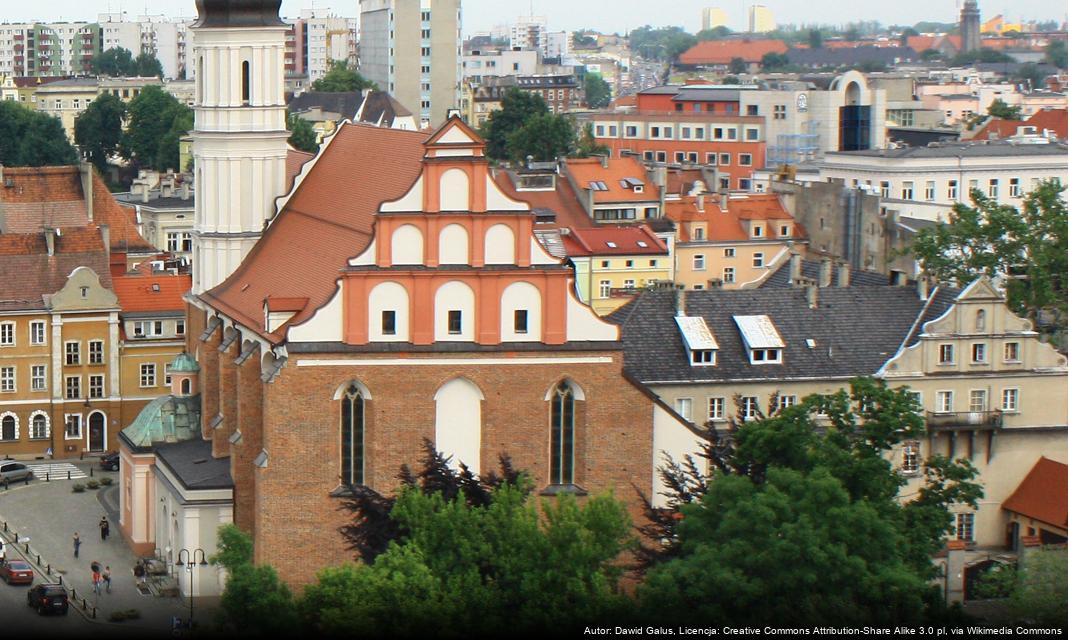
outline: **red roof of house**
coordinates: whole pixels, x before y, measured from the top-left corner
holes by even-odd
[[[632,255],[668,255],[667,246],[645,224],[623,226],[599,226],[595,228],[571,229],[566,235],[562,235],[562,240],[569,256]]]
[[[591,228],[597,225],[590,217],[582,206],[569,182],[562,176],[556,176],[556,190],[532,191],[518,191],[512,181],[511,177],[507,172],[499,171],[495,176],[495,181],[509,198],[527,203],[533,211],[540,209],[550,210],[556,214],[555,224],[546,226],[552,228],[567,228],[576,229]]]
[[[147,272],[139,270],[114,278],[113,288],[119,299],[120,308],[123,312],[182,311],[185,307],[183,296],[191,289],[192,279],[190,274],[151,273],[150,266]]]
[[[659,201],[659,187],[648,179],[644,165],[636,158],[628,156],[621,158],[609,158],[605,167],[600,158],[584,159],[568,159],[565,164],[567,170],[579,190],[589,189],[592,183],[598,182],[604,184],[604,190],[593,191],[594,203],[613,203],[655,201]],[[622,183],[629,179],[638,180],[641,184],[641,192]]]
[[[296,177],[305,163],[314,157],[314,154],[290,148],[287,151],[285,167],[286,173],[286,185],[287,190],[291,188]]]
[[[993,118],[985,124],[971,139],[975,140],[1004,139],[1014,136],[1017,132],[1017,128],[1026,124],[1022,121],[1012,120],[1006,120],[998,118]]]
[[[705,196],[703,200],[703,211],[698,208],[699,197],[685,196],[678,200],[665,202],[665,216],[676,222],[706,222],[705,240],[713,242],[720,241],[736,242],[751,239],[742,224],[744,220],[794,221],[789,239],[803,239],[806,234],[802,227],[785,208],[777,194],[746,194],[745,196],[728,198],[727,212],[720,208],[720,198],[713,195]],[[679,242],[691,242],[687,225],[679,225]],[[776,239],[769,229],[766,239]]]
[[[1003,504],[1004,509],[1062,528],[1068,528],[1068,465],[1041,457],[1015,491]]]
[[[784,54],[789,50],[782,40],[762,39],[758,40],[740,39],[724,39],[701,42],[680,55],[678,63],[688,65],[728,65],[733,58],[740,58],[749,63],[760,62],[764,55],[771,53],[777,53]]]
[[[308,304],[308,298],[304,297],[276,297],[268,296],[266,301],[267,311],[278,312],[299,312]]]
[[[298,185],[294,193],[235,272],[217,287],[200,295],[208,302],[247,327],[263,332],[263,302],[268,296],[309,298],[309,304],[291,320],[291,325],[305,320],[334,295],[340,271],[349,259],[361,253],[370,244],[377,207],[384,201],[398,199],[410,189],[422,170],[423,143],[430,134],[345,123],[322,150],[316,164]]]
[[[929,49],[936,49],[948,45],[959,51],[961,47],[961,37],[958,35],[945,35],[939,36],[921,35],[909,36],[906,40],[906,46],[919,53]]]
[[[20,234],[0,234],[0,296],[0,311],[39,309],[45,308],[43,296],[55,293],[65,285],[70,274],[76,269],[83,266],[91,269],[99,276],[102,286],[112,288],[112,280],[108,265],[108,260],[99,229],[93,227],[65,228],[55,239],[54,255],[48,256],[46,239],[44,233]]]
[[[1027,121],[1026,124],[1035,126],[1039,134],[1044,130],[1053,130],[1058,139],[1063,140],[1068,139],[1068,109],[1042,109],[1033,114]]]

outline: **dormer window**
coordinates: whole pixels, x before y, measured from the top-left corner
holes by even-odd
[[[752,230],[752,236],[755,238],[763,237],[763,227],[759,225],[755,225]]]
[[[743,341],[749,353],[750,363],[754,365],[782,363],[785,344],[769,316],[765,315],[754,315],[750,316],[733,316],[734,320],[741,333]]]
[[[689,357],[691,366],[715,366],[718,344],[702,317],[675,316],[675,320],[683,337],[683,342]]]

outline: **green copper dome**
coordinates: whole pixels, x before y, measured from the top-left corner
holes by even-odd
[[[193,357],[184,351],[178,355],[170,365],[170,369],[172,373],[195,373],[199,371],[199,366]]]

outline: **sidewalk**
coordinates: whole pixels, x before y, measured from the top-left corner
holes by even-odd
[[[95,490],[86,489],[84,493],[72,493],[74,483],[86,483],[88,478],[77,480],[32,480],[28,486],[18,485],[0,493],[0,522],[7,524],[7,531],[3,535],[9,560],[21,554],[33,564],[40,555],[40,575],[34,582],[56,582],[61,574],[64,586],[75,591],[79,604],[83,598],[97,608],[96,622],[107,625],[170,633],[173,618],[178,617],[185,621],[189,616],[189,598],[141,595],[132,572],[137,558],[126,545],[119,531],[118,504],[119,499],[118,474],[93,468],[94,478],[111,477],[115,484]],[[201,630],[212,627],[218,599],[197,598],[194,603],[195,618]],[[95,562],[111,568],[111,593],[93,594],[90,563]],[[108,622],[113,612],[137,610],[141,616],[137,619],[114,623]],[[108,541],[101,541],[99,521],[106,512],[110,525]],[[82,542],[78,559],[73,554],[73,535],[77,531]],[[88,473],[95,461],[68,461]],[[17,550],[9,543],[17,532],[20,539]],[[43,574],[49,564],[52,572],[51,580]],[[26,554],[24,541],[28,537],[31,554]]]

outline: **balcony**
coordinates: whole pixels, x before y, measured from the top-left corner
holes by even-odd
[[[932,431],[979,430],[995,430],[1003,427],[1003,416],[1001,411],[953,412],[932,412],[928,411],[926,417],[928,426]]]

